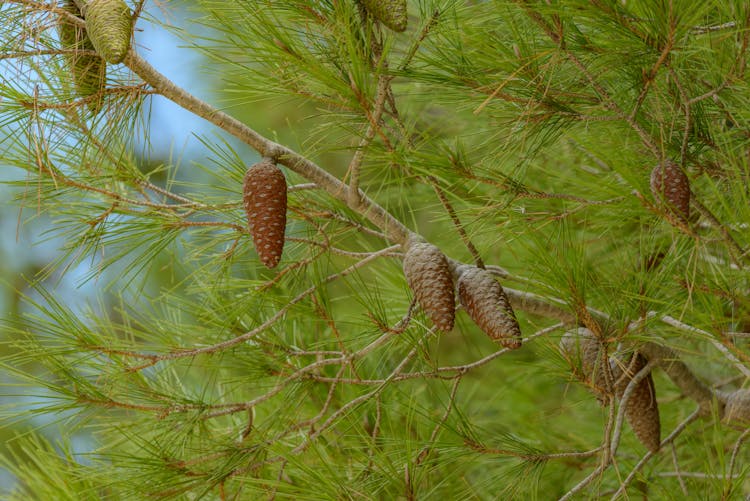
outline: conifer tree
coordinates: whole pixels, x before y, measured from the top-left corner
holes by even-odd
[[[577,499],[581,498],[732,499],[747,495],[750,350],[750,94],[747,62],[750,39],[750,3],[740,0],[288,0],[190,1],[185,25],[160,22],[205,61],[196,71],[215,80],[216,92],[203,100],[157,71],[146,59],[139,27],[179,4],[140,0],[6,0],[0,3],[0,158],[22,229],[43,220],[48,228],[37,239],[57,245],[55,257],[12,287],[23,299],[3,320],[3,439],[0,464],[12,478],[8,499]],[[199,137],[207,160],[179,163],[150,156],[149,103],[158,95],[212,125],[216,133]],[[83,304],[60,285],[70,280],[96,291],[96,300]]]

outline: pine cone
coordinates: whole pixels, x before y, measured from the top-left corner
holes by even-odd
[[[575,376],[580,380],[585,383],[603,405],[607,404],[609,396],[615,395],[610,386],[608,387],[602,365],[602,351],[604,347],[590,330],[580,326],[578,329],[565,333],[560,342],[560,350],[569,362]],[[612,377],[615,381],[621,374],[619,367],[610,357],[610,367],[612,371]]]
[[[730,394],[726,402],[724,413],[724,422],[737,422],[743,424],[750,424],[750,390],[746,389],[739,389]]]
[[[132,22],[130,9],[124,0],[91,0],[85,8],[86,29],[96,50],[103,59],[112,64],[117,64],[123,61],[129,49],[132,33]]]
[[[368,12],[389,28],[395,31],[400,32],[405,31],[407,24],[407,5],[406,0],[362,0]]]
[[[67,50],[73,50],[74,52],[65,54],[65,59],[73,78],[77,93],[84,97],[98,94],[99,98],[89,104],[89,108],[95,113],[101,109],[103,92],[106,84],[106,63],[101,57],[91,54],[81,54],[76,51],[93,51],[94,49],[85,29],[61,19],[58,28],[62,47]],[[65,10],[81,18],[81,12],[72,0],[67,0],[63,6]]]
[[[445,255],[434,245],[422,242],[417,242],[410,245],[404,257],[403,268],[407,283],[414,293],[418,303],[435,325],[442,331],[451,331],[454,325],[455,313],[455,301],[453,281],[451,271]]]
[[[688,178],[678,164],[670,160],[666,161],[656,166],[651,173],[650,183],[652,194],[657,202],[663,202],[667,209],[673,214],[679,218],[682,222],[687,223],[689,217],[690,203],[690,188]]]
[[[274,268],[279,262],[283,251],[286,222],[287,196],[287,187],[284,175],[272,162],[265,160],[250,167],[245,174],[243,185],[243,200],[250,229],[256,250],[262,263],[269,268]]]
[[[625,411],[625,417],[641,443],[654,453],[660,449],[660,421],[654,383],[651,372],[646,377],[639,382],[633,390],[628,400]],[[623,371],[622,376],[617,379],[615,388],[618,397],[622,397],[627,386],[632,379],[647,363],[646,359],[641,355],[637,353],[631,357],[627,367],[622,367]]]
[[[460,272],[457,284],[458,294],[460,303],[478,326],[491,338],[508,348],[514,349],[521,347],[521,331],[511,305],[502,287],[488,271],[472,266],[468,266]]]

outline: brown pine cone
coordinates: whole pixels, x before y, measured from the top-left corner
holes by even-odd
[[[726,402],[724,414],[724,422],[735,422],[743,424],[750,424],[750,389],[739,389],[729,395]]]
[[[654,453],[660,449],[660,421],[654,383],[651,372],[639,382],[630,394],[625,411],[625,417],[641,443]],[[636,352],[630,359],[627,365],[622,367],[622,375],[616,380],[615,387],[618,397],[622,397],[630,381],[647,363],[646,359]]]
[[[407,23],[407,5],[406,0],[362,0],[368,12],[389,28],[398,32],[402,32],[406,29]]]
[[[435,325],[442,331],[451,331],[454,325],[455,313],[455,301],[453,280],[448,262],[444,254],[434,245],[422,242],[417,242],[410,245],[404,257],[403,268],[407,283],[414,293],[418,303]]]
[[[243,185],[243,201],[250,229],[256,250],[262,263],[269,268],[274,268],[279,262],[283,251],[286,222],[287,198],[287,185],[283,173],[271,161],[265,160],[250,167],[245,175]]]
[[[461,304],[475,323],[491,338],[508,348],[514,349],[521,347],[521,331],[511,305],[503,289],[490,272],[474,266],[466,266],[460,273],[457,284],[459,300]]]
[[[124,0],[90,0],[87,4],[84,11],[87,31],[98,54],[108,62],[112,64],[117,64],[123,61],[130,47],[132,32],[132,22],[130,9]]]
[[[663,203],[669,211],[680,219],[683,223],[687,223],[689,218],[690,206],[690,190],[689,179],[678,164],[670,160],[667,160],[656,166],[652,171],[650,179],[650,185],[652,193],[657,203]]]
[[[605,348],[588,328],[580,327],[575,330],[565,333],[560,342],[560,350],[570,364],[574,375],[585,384],[594,393],[601,404],[606,405],[608,401],[608,397],[614,394],[611,386],[607,385],[604,371],[602,367],[602,352]],[[610,367],[612,371],[612,378],[616,380],[621,374],[619,367],[610,357]]]
[[[64,49],[74,51],[65,55],[65,61],[70,70],[77,93],[81,96],[85,97],[93,95],[98,95],[97,99],[89,103],[89,107],[94,114],[101,108],[103,92],[106,84],[106,63],[102,58],[96,55],[79,53],[79,51],[93,51],[94,49],[85,29],[69,23],[62,18],[59,25],[59,31],[61,44]],[[67,0],[62,8],[80,18],[81,12],[72,0]]]

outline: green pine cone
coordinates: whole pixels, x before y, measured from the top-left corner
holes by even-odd
[[[389,28],[398,32],[403,32],[407,26],[407,7],[406,0],[361,0],[368,12]]]
[[[129,49],[132,32],[132,22],[130,9],[124,0],[91,0],[85,8],[86,29],[95,49],[108,63],[117,64],[123,61]]]
[[[58,27],[61,42],[63,49],[77,51],[65,54],[66,62],[70,70],[77,93],[83,97],[98,95],[98,99],[89,104],[90,109],[95,113],[100,110],[102,103],[102,98],[106,82],[106,62],[99,56],[92,54],[82,54],[77,52],[78,50],[85,51],[94,51],[94,47],[87,35],[86,30],[75,25],[61,20]],[[81,13],[73,1],[69,0],[62,7],[80,18]]]

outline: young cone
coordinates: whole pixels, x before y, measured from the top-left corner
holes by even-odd
[[[739,389],[730,394],[726,402],[724,417],[724,422],[733,422],[740,423],[745,425],[750,424],[750,390],[746,389]]]
[[[459,299],[461,304],[475,323],[491,338],[508,348],[514,349],[521,347],[521,331],[511,305],[504,291],[492,274],[485,270],[474,266],[467,266],[460,270],[457,285]]]
[[[66,63],[70,69],[77,93],[83,97],[98,95],[97,99],[89,103],[90,110],[95,113],[101,109],[103,92],[106,84],[106,62],[100,57],[93,54],[83,54],[78,51],[93,51],[94,49],[85,29],[61,19],[58,27],[62,48],[74,51],[65,55]],[[79,17],[81,16],[81,12],[72,0],[67,0],[63,6],[65,10]]]
[[[687,223],[689,217],[690,203],[690,192],[689,179],[677,163],[667,159],[666,161],[656,166],[652,171],[650,179],[650,185],[652,193],[657,203],[663,203],[670,212],[680,219],[683,223]]]
[[[97,52],[109,63],[116,64],[122,62],[129,49],[132,32],[132,22],[130,9],[124,0],[91,0],[85,8],[86,29]]]
[[[660,447],[660,420],[653,379],[651,372],[637,384],[630,395],[625,408],[625,417],[639,440],[645,446],[652,452],[657,452]],[[637,353],[631,357],[627,367],[623,367],[623,375],[616,380],[616,391],[618,397],[622,397],[626,388],[632,379],[647,363],[646,359],[641,355]]]
[[[414,293],[418,303],[435,325],[442,331],[451,331],[454,325],[455,313],[455,301],[453,280],[448,262],[444,254],[434,245],[422,242],[410,244],[403,261],[403,269],[408,284]]]
[[[406,0],[362,0],[368,12],[389,28],[397,32],[403,32],[407,26],[407,7]]]
[[[249,226],[256,250],[262,263],[269,268],[274,268],[279,263],[283,249],[285,236],[287,199],[287,185],[283,173],[272,162],[265,160],[254,165],[248,169],[244,177],[243,188],[243,200]]]

